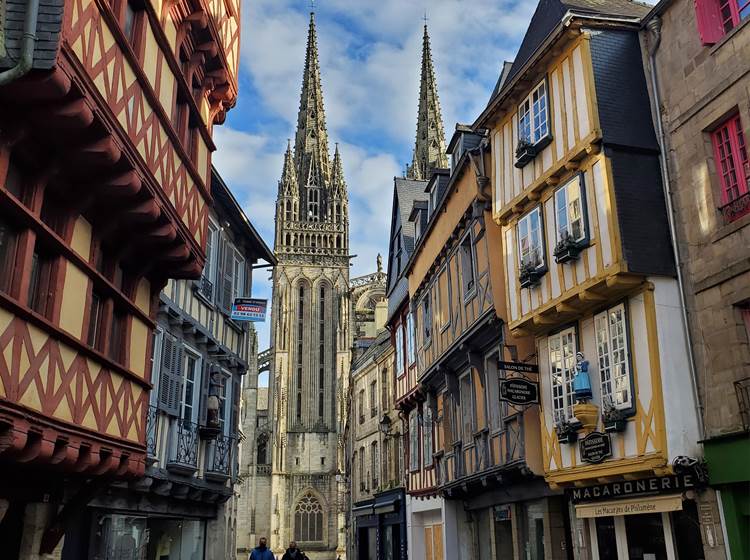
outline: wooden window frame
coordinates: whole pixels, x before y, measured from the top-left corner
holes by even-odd
[[[549,88],[545,77],[530,92],[526,98],[518,105],[517,114],[518,126],[517,131],[517,135],[519,142],[524,140],[535,146],[551,136],[549,97]],[[543,96],[539,98],[544,100],[544,108],[543,106],[544,119],[539,126],[534,125],[537,118],[537,104],[534,100],[534,96],[539,90],[543,90]],[[527,137],[524,137],[522,121],[525,115],[529,115],[529,133]],[[547,129],[543,133],[539,129],[543,127]]]
[[[414,312],[410,310],[406,313],[407,329],[406,335],[407,339],[407,363],[410,368],[416,363],[416,329],[414,319]]]
[[[631,362],[630,339],[630,325],[627,302],[623,301],[602,311],[594,316],[594,330],[597,348],[597,368],[599,373],[602,407],[605,403],[605,398],[611,399],[611,404],[617,409],[630,413],[634,412],[635,404],[633,370]],[[620,310],[622,314],[623,343],[625,374],[617,377],[627,379],[627,386],[628,400],[619,403],[614,397],[616,380],[612,375],[613,355],[612,342],[613,342],[611,314]],[[606,335],[606,348],[603,355],[600,334]],[[605,368],[610,369],[608,379],[604,379]],[[604,325],[606,332],[602,333],[602,320],[606,321]],[[608,383],[610,388],[606,389]]]
[[[400,378],[405,375],[404,358],[404,331],[403,322],[399,322],[395,329],[396,330],[395,337],[395,345],[396,377]]]
[[[534,268],[538,271],[546,270],[547,266],[547,262],[544,223],[544,215],[541,206],[536,206],[519,219],[516,226],[518,251],[518,261],[519,269],[524,263],[524,256],[521,231],[523,223],[528,220],[528,238],[532,239],[531,216],[536,213],[538,216],[539,229],[538,227],[539,247],[539,261]],[[529,254],[531,254],[533,247],[529,244],[530,249]]]
[[[561,229],[560,215],[562,210],[559,206],[560,199],[560,195],[564,193],[565,203],[565,208],[566,232],[571,229],[571,223],[570,211],[571,205],[569,189],[574,186],[578,188],[578,194],[581,228],[581,234],[577,237],[569,236],[573,241],[582,245],[587,245],[590,237],[586,199],[586,193],[583,174],[578,173],[555,191],[553,196],[554,200],[555,226],[555,238],[558,243],[563,240],[563,232]]]
[[[3,244],[0,248],[5,247],[4,254],[0,252],[0,291],[9,295],[11,295],[13,285],[14,273],[17,268],[17,263],[19,244],[21,232],[12,222],[6,220],[4,216],[0,215],[0,240]]]
[[[417,409],[413,409],[409,415],[409,470],[411,473],[418,472],[420,469],[419,420],[418,415],[419,414]]]
[[[434,453],[434,422],[431,408],[429,406],[425,406],[425,410],[422,416],[422,452],[423,464],[425,468],[430,468],[434,466],[434,461],[433,457]]]
[[[579,350],[578,329],[576,325],[571,325],[551,334],[547,338],[547,357],[549,365],[550,379],[550,400],[553,423],[557,423],[558,420],[568,420],[573,416],[572,409],[574,402],[572,383],[575,372],[575,359],[576,355]],[[563,377],[562,384],[555,383],[555,377],[553,374],[552,341],[559,338]],[[570,368],[565,368],[563,360],[565,356],[563,342],[565,336],[570,336],[574,347],[572,352],[573,362]],[[555,394],[555,386],[560,386],[562,390],[559,395]],[[556,402],[562,399],[563,408],[560,408]]]
[[[464,302],[468,302],[471,298],[475,296],[477,291],[477,263],[473,233],[470,229],[460,241],[459,246],[461,277],[461,283]],[[467,270],[467,257],[469,261],[468,265],[471,275],[470,282],[467,282],[466,274]],[[450,295],[450,286],[448,286],[448,292]]]
[[[720,187],[720,209],[727,223],[734,221],[750,212],[750,167],[749,150],[739,114],[734,113],[719,124],[711,133],[711,137],[716,173]]]

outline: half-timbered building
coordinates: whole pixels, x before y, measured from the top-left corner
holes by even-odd
[[[0,373],[0,458],[3,474],[0,486],[0,542],[7,557],[35,558],[59,548],[66,527],[107,484],[100,481],[143,476],[148,460],[146,438],[151,376],[152,333],[159,304],[158,295],[168,278],[198,278],[204,265],[208,227],[213,125],[221,123],[237,95],[236,75],[239,52],[239,0],[152,2],[79,0],[9,1],[2,4],[0,62]]]
[[[79,525],[71,529],[63,556],[64,560],[84,557],[105,558],[120,551],[119,541],[127,540],[139,548],[161,551],[154,557],[229,558],[236,554],[236,505],[233,495],[239,467],[238,444],[243,379],[256,358],[257,342],[253,324],[231,318],[232,304],[236,298],[249,297],[252,291],[252,268],[260,259],[271,265],[276,259],[260,237],[219,175],[214,170],[211,191],[214,203],[210,209],[205,267],[199,280],[171,279],[160,295],[156,329],[153,336],[152,383],[146,426],[147,465],[144,477],[125,486],[116,485],[90,502],[88,513],[80,518],[80,525],[91,527],[91,533],[81,531]],[[257,386],[257,379],[249,379],[247,386]]]
[[[514,337],[534,335],[540,373],[542,458],[546,480],[552,487],[569,489],[572,541],[576,558],[694,558],[701,541],[693,491],[702,475],[695,468],[699,455],[695,399],[688,372],[688,356],[659,166],[659,148],[653,128],[637,30],[649,7],[625,0],[541,0],[501,88],[474,125],[489,129],[492,154],[492,213],[502,230],[502,251],[494,256],[503,262],[508,327]]]
[[[499,558],[513,557],[514,549],[531,557],[562,558],[567,547],[564,499],[544,482],[539,437],[538,410],[530,401],[527,406],[513,406],[500,400],[500,386],[505,378],[520,375],[499,370],[500,362],[534,363],[533,341],[529,338],[506,342],[504,324],[506,308],[501,260],[495,257],[502,252],[500,228],[491,220],[490,153],[487,134],[459,124],[448,148],[451,164],[450,173],[436,172],[426,186],[428,205],[412,214],[414,223],[422,223],[412,258],[406,268],[410,297],[415,315],[416,380],[424,400],[416,423],[421,426],[421,440],[410,439],[409,466],[440,493],[443,547],[446,557]]]

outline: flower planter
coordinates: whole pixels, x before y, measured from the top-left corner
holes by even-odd
[[[536,271],[522,271],[519,277],[520,288],[529,288],[537,286],[540,282],[540,279],[542,275],[541,272],[534,270]]]
[[[557,430],[557,435],[559,443],[564,443],[571,444],[576,442],[578,438],[578,432],[574,429],[571,428],[563,430]]]
[[[538,152],[535,146],[531,144],[523,143],[519,143],[515,153],[516,157],[516,160],[514,164],[516,168],[522,168],[535,158]]]
[[[555,249],[554,254],[556,263],[563,264],[578,259],[582,251],[583,247],[577,243],[569,242],[562,245],[562,241]]]

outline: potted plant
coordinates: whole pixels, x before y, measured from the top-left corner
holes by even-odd
[[[543,272],[539,270],[539,264],[538,260],[530,260],[528,261],[523,261],[520,266],[519,271],[519,280],[521,288],[529,288],[538,285]]]
[[[515,153],[516,158],[515,167],[522,168],[528,163],[537,155],[537,151],[535,145],[525,139],[521,139],[518,143]]]
[[[555,428],[559,442],[571,444],[575,442],[578,438],[578,427],[575,423],[559,417],[555,424]]]
[[[605,432],[621,432],[625,430],[627,425],[626,416],[624,412],[616,407],[610,397],[606,397],[603,407],[602,416]]]
[[[553,253],[555,257],[556,262],[560,264],[574,260],[578,258],[583,248],[582,244],[578,241],[574,240],[568,231],[564,231],[559,241],[556,245]]]

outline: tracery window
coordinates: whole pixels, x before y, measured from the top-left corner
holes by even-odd
[[[323,509],[318,499],[309,491],[299,500],[295,508],[295,540],[299,542],[316,542],[323,541]]]

